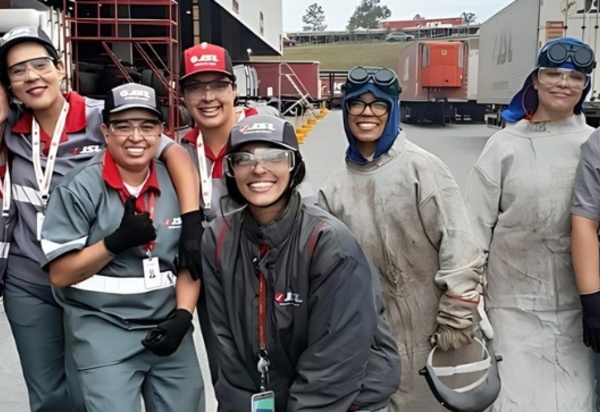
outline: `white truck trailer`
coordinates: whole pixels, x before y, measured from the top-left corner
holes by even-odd
[[[590,45],[599,59],[598,47],[600,19],[599,0],[516,0],[482,24],[480,30],[478,91],[477,102],[488,106],[488,124],[501,126],[500,113],[510,101],[513,95],[521,88],[526,77],[535,67],[538,51],[545,42],[558,37],[567,36],[579,39]],[[600,78],[597,67],[591,77],[592,87],[584,105],[584,110],[588,123],[595,127],[600,126]]]

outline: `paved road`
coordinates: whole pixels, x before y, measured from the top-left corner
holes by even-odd
[[[449,167],[454,174],[460,186],[464,188],[471,167],[477,158],[487,139],[494,131],[483,125],[456,125],[444,127],[419,127],[407,125],[405,130],[409,139],[439,156]],[[302,150],[306,160],[309,176],[316,190],[323,184],[332,171],[343,166],[346,145],[340,111],[334,111],[316,125],[305,141]],[[25,388],[14,344],[2,305],[0,307],[0,412],[28,412],[28,406]],[[201,337],[196,326],[195,338],[207,386],[207,412],[212,412],[217,409],[207,372],[207,362]]]

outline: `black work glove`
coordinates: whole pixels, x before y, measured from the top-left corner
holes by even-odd
[[[130,248],[146,244],[156,239],[156,232],[152,221],[148,212],[137,214],[135,212],[135,207],[136,197],[130,196],[126,201],[125,206],[125,210],[119,227],[111,234],[104,239],[105,246],[110,254],[117,255]]]
[[[591,347],[596,352],[600,352],[600,291],[590,294],[580,295],[583,311],[582,310],[583,328],[583,339],[586,346]]]
[[[141,343],[149,350],[159,356],[168,356],[174,353],[180,345],[192,322],[192,314],[188,311],[184,309],[177,309],[169,318],[157,325],[157,327],[149,331],[145,338]]]
[[[179,245],[179,252],[177,262],[178,268],[187,268],[193,280],[197,280],[202,278],[202,270],[201,247],[202,238],[204,231],[203,223],[205,220],[204,213],[200,210],[189,212],[181,215],[182,223],[182,230]]]

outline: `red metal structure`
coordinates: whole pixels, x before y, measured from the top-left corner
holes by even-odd
[[[64,35],[65,51],[70,52],[73,67],[72,78],[67,79],[76,90],[80,88],[79,70],[86,47],[101,45],[101,56],[109,67],[116,68],[123,82],[134,82],[131,72],[115,52],[115,47],[129,47],[134,65],[146,68],[146,73],[151,74],[151,85],[155,88],[160,99],[167,122],[166,134],[174,138],[179,127],[179,88],[178,84],[180,51],[179,34],[179,9],[178,2],[174,0],[83,0],[73,1],[63,0]]]

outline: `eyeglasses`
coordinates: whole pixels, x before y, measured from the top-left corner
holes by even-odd
[[[249,174],[259,162],[263,168],[271,172],[288,172],[294,169],[295,159],[291,150],[272,148],[263,148],[257,149],[252,153],[248,152],[235,152],[225,156],[225,172],[227,176],[234,177],[236,173]]]
[[[368,107],[373,115],[377,117],[382,117],[386,115],[390,110],[390,106],[388,102],[381,100],[376,100],[369,103],[357,99],[357,100],[346,101],[346,108],[349,114],[356,116],[361,116],[365,112],[367,107]]]
[[[217,81],[205,82],[191,82],[184,85],[184,89],[186,93],[193,95],[199,96],[203,96],[210,91],[214,96],[222,96],[228,93],[233,82],[225,80],[215,80]]]
[[[580,45],[558,42],[550,45],[544,52],[550,62],[559,65],[567,62],[570,58],[574,65],[586,74],[590,74],[595,66],[594,54],[590,47],[586,45]]]
[[[121,137],[131,137],[134,133],[135,129],[137,129],[140,135],[144,137],[155,137],[161,134],[160,128],[161,122],[157,120],[149,120],[133,119],[131,120],[120,120],[109,122],[110,131],[116,136]]]
[[[7,73],[10,79],[18,81],[25,79],[28,69],[32,70],[39,75],[46,74],[51,71],[54,66],[55,61],[50,57],[41,57],[24,61],[16,64],[12,66],[7,69]]]
[[[590,78],[586,74],[576,70],[560,68],[545,68],[543,67],[538,70],[537,76],[540,83],[541,84],[548,87],[553,87],[565,80],[568,87],[574,90],[583,90],[588,85]]]
[[[368,83],[374,84],[380,88],[385,90],[396,96],[400,94],[401,88],[396,73],[392,70],[387,68],[365,67],[354,67],[348,74],[348,78],[344,88],[346,94],[351,93],[354,89],[358,89]]]

